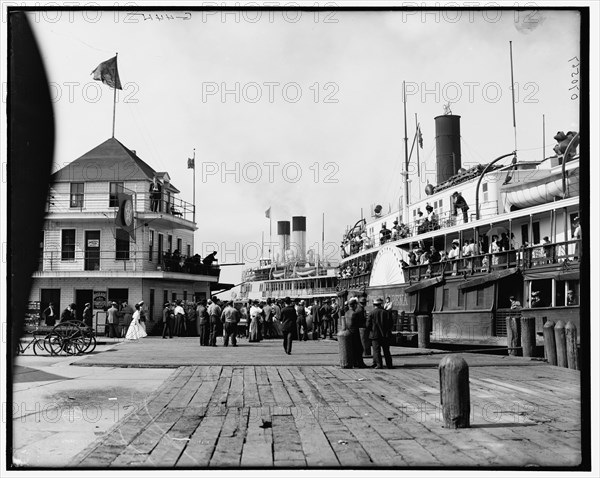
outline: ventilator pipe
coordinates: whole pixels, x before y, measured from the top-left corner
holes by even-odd
[[[567,197],[568,192],[567,192],[566,169],[566,160],[573,144],[575,140],[579,138],[579,133],[577,133],[572,139],[569,143],[563,155],[562,168],[562,183],[563,195],[563,199]]]
[[[476,219],[478,220],[480,219],[479,202],[479,190],[480,184],[484,176],[491,166],[500,160],[509,156],[514,155],[516,158],[516,151],[503,155],[497,158],[488,164],[484,169],[479,177],[476,188]]]

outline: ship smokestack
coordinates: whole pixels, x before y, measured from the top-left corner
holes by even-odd
[[[456,174],[461,167],[460,121],[460,115],[450,115],[439,116],[435,118],[436,136],[436,153],[437,175],[437,184],[441,184]]]
[[[306,217],[302,216],[292,216],[292,224],[291,247],[292,250],[296,259],[300,261],[304,261],[306,257]]]
[[[286,252],[290,247],[290,221],[277,221],[278,247],[278,252],[277,256],[279,261],[284,262],[286,258]]]

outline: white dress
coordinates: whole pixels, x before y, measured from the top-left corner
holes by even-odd
[[[133,315],[132,321],[127,331],[126,337],[124,337],[128,340],[137,340],[147,336],[147,334],[140,324],[139,320],[140,316],[139,310],[136,310]]]

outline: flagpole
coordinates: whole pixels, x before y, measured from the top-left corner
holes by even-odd
[[[196,220],[196,190],[195,169],[195,147],[193,150],[193,203],[193,221],[195,224]]]
[[[417,113],[415,113],[416,132],[417,138],[416,152],[417,160],[417,164],[418,186],[418,193],[419,191],[418,199],[421,200],[421,188],[420,167],[419,145],[419,129],[420,127],[418,122]]]
[[[112,138],[116,137],[115,136],[115,127],[116,107],[116,91],[117,87],[116,80],[114,84],[113,110],[113,114],[112,133]],[[118,53],[117,51],[115,58],[115,70],[118,71],[116,70],[117,64],[117,59]]]

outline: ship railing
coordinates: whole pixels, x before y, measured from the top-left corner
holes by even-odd
[[[455,216],[452,211],[447,211],[439,214],[436,222],[430,222],[425,220],[425,216],[420,220],[404,223],[404,228],[399,225],[399,229],[393,229],[393,223],[385,225],[391,232],[388,238],[381,238],[380,231],[376,231],[372,234],[367,234],[367,239],[344,241],[342,243],[342,248],[346,255],[351,255],[391,242],[406,238],[413,237],[433,231],[464,224],[469,222],[475,220],[475,212],[468,209],[467,222],[464,221],[463,213],[459,210]],[[480,206],[480,218],[486,218],[495,217],[498,213],[498,206],[497,201],[487,201]]]
[[[109,272],[123,272],[164,271],[184,273],[198,275],[219,276],[221,268],[217,265],[206,265],[200,261],[199,256],[191,257],[173,255],[165,252],[160,259],[157,252],[131,250],[83,250],[79,248],[66,246],[61,250],[45,250],[41,254],[37,271],[68,272],[95,271]]]
[[[148,213],[167,214],[174,217],[178,217],[192,222],[194,218],[194,205],[185,201],[174,195],[161,194],[155,197],[149,192],[138,192],[122,187],[111,192],[107,191],[97,192],[85,191],[85,184],[79,192],[58,192],[55,187],[51,188],[48,196],[46,212],[51,213],[100,213],[116,214],[119,207],[119,200],[118,193],[123,193],[133,196],[135,213]]]
[[[444,275],[468,275],[476,273],[486,273],[516,267],[527,269],[549,264],[580,261],[580,239],[555,243],[549,243],[541,245],[530,246],[491,253],[485,253],[452,259],[448,259],[438,262],[408,266],[404,268],[406,281],[417,281]]]

